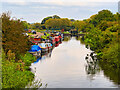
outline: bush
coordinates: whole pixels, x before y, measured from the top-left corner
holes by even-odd
[[[6,61],[1,64],[3,64],[2,67],[2,88],[24,88],[28,83],[29,82],[33,80],[34,76],[34,74],[30,71],[23,71],[25,72],[18,70],[16,70],[16,68],[17,64],[12,62]]]
[[[106,63],[107,61],[107,65],[108,63],[111,67],[120,68],[120,61],[118,57],[119,52],[118,51],[118,43],[114,43],[110,45],[109,48],[104,48],[103,52],[104,52],[103,56],[102,57],[103,61],[104,59]]]
[[[10,60],[14,62],[15,58],[15,54],[11,52],[13,51],[9,50],[7,53],[8,60]]]
[[[27,53],[23,56],[21,56],[21,58],[25,64],[26,66],[30,66],[33,61],[37,59],[32,55],[33,54]]]
[[[34,78],[34,74],[30,71],[28,71],[25,69],[30,67],[24,65],[24,62],[25,62],[26,62],[26,65],[30,65],[31,63],[34,59],[34,58],[31,54],[27,53],[23,56],[25,57],[22,57],[24,61],[23,63],[22,59],[21,61],[20,59],[17,64],[17,62],[12,62],[9,60],[4,60],[6,59],[3,55],[2,62],[2,88],[24,88],[30,81],[31,83]],[[4,53],[3,54],[4,56]]]

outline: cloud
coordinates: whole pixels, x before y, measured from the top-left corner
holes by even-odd
[[[34,6],[30,8],[37,9],[41,8],[48,9],[59,9],[61,7],[53,6]]]
[[[48,4],[54,5],[58,5],[71,6],[84,6],[91,5],[92,2],[94,4],[92,4],[94,7],[97,2],[117,2],[120,0],[16,0],[18,1],[14,0],[2,0],[2,2],[13,3],[11,4],[21,5],[25,5],[30,2],[34,2]]]

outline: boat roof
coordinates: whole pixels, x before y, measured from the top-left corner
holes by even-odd
[[[46,43],[38,43],[38,45],[40,45],[42,47],[46,47]]]
[[[37,45],[32,45],[30,50],[28,51],[31,52],[35,52],[41,50],[41,48]]]

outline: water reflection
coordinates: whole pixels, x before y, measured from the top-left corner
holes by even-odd
[[[71,40],[71,36],[64,36],[63,39],[63,41],[69,42],[67,41]]]
[[[37,59],[34,63],[34,64],[39,62],[39,61],[47,59],[45,58],[50,58],[52,53],[52,51],[49,52],[44,54],[42,54],[42,55],[37,57]]]
[[[120,70],[119,68],[117,68],[115,69],[108,64],[103,61],[102,63],[100,60],[100,64],[99,64],[101,68],[104,72],[104,75],[107,77],[113,82],[120,87],[120,72],[119,74]]]
[[[87,61],[86,68],[85,69],[87,74],[93,76],[100,71],[100,66],[99,68],[98,61],[96,55],[93,55],[93,51],[92,53],[86,55],[88,56],[85,57],[86,63]]]
[[[35,79],[42,79],[42,81],[43,85],[47,83],[48,84],[47,88],[105,88],[116,87],[111,80],[110,82],[109,79],[105,77],[105,76],[102,70],[100,69],[98,61],[95,54],[89,49],[85,48],[85,45],[81,44],[80,39],[80,37],[75,37],[65,36],[63,42],[59,46],[54,48],[52,52],[48,53],[37,58],[36,62],[34,62],[31,66],[32,70],[36,71],[35,72]],[[66,42],[67,40],[67,44]]]

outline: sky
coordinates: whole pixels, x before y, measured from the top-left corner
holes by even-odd
[[[118,12],[118,1],[120,0],[0,0],[0,13],[9,11],[11,12],[11,16],[14,17],[18,18],[24,21],[24,20],[30,23],[34,23],[37,22],[41,23],[42,20],[46,17],[56,15],[60,16],[62,18],[66,18],[78,20],[88,19],[91,16],[98,13],[98,11],[105,9],[107,9],[114,13]]]

